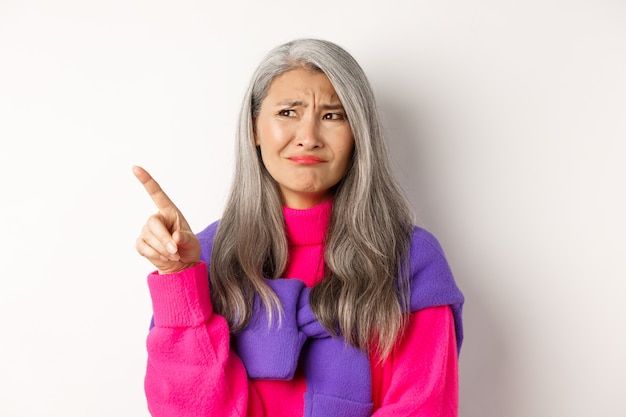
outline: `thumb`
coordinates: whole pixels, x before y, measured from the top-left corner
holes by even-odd
[[[193,240],[197,240],[194,233],[189,230],[183,229],[179,229],[173,232],[172,237],[177,246],[186,246],[190,244]]]
[[[176,245],[178,253],[182,262],[195,262],[199,260],[201,251],[198,239],[194,233],[189,230],[182,229],[174,232],[172,236],[172,239]]]

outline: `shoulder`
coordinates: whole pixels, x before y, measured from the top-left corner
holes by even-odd
[[[437,238],[429,231],[423,228],[414,225],[411,240],[412,238],[411,246],[435,251],[443,255],[443,250]]]
[[[462,315],[462,309],[464,302],[464,295],[458,287],[441,245],[434,235],[426,230],[418,227],[414,227],[411,243],[408,262],[408,272],[410,283],[410,311],[415,312],[431,307],[450,305],[454,317],[457,347],[460,351],[463,338]]]
[[[432,233],[420,227],[414,227],[409,253],[408,265],[411,290],[411,306],[413,311],[427,307],[448,304],[462,303],[463,299],[461,294],[457,287],[452,271],[440,243]]]
[[[196,234],[201,246],[201,259],[208,265],[210,262],[211,252],[215,235],[217,231],[219,220],[217,220],[209,225],[203,230]]]
[[[419,261],[424,262],[428,260],[435,261],[444,262],[447,264],[445,257],[444,251],[437,238],[432,233],[425,229],[414,225],[411,239],[410,250],[409,254],[412,262],[415,261]]]

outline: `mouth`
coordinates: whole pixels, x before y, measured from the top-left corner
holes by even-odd
[[[324,160],[318,157],[310,155],[302,155],[300,156],[294,156],[287,158],[290,160],[298,164],[305,165],[315,165],[324,162]]]

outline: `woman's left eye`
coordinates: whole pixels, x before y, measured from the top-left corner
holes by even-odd
[[[323,119],[330,120],[342,120],[345,118],[343,114],[339,113],[328,113],[323,116]]]

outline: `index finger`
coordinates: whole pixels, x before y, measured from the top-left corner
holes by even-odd
[[[135,176],[142,184],[159,210],[171,209],[172,208],[177,209],[175,205],[164,192],[159,185],[146,170],[138,166],[133,166],[133,172]]]

